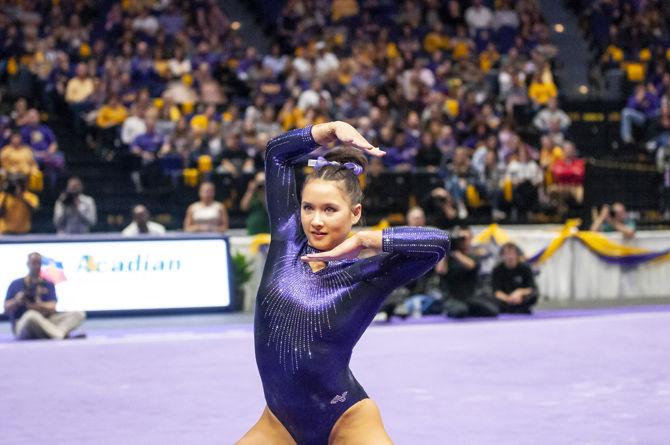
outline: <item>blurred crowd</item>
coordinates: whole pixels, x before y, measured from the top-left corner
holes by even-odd
[[[6,99],[13,109],[1,120],[2,167],[6,175],[19,168],[23,189],[31,188],[31,175],[54,182],[65,162],[53,132],[43,120],[66,108],[72,117],[72,134],[106,161],[119,160],[133,173],[129,177],[138,193],[155,188],[163,179],[205,181],[214,174],[229,175],[238,191],[231,210],[242,211],[242,196],[257,189],[247,179],[262,170],[265,143],[285,130],[337,119],[352,123],[373,143],[388,151],[381,164],[373,159],[368,177],[370,206],[376,205],[375,178],[386,172],[429,172],[439,183],[423,201],[432,223],[447,227],[462,223],[475,211],[495,220],[527,221],[548,213],[563,215],[582,202],[585,163],[566,134],[571,121],[558,102],[558,89],[551,70],[556,52],[537,0],[458,1],[430,0],[395,2],[380,0],[286,1],[275,27],[277,43],[265,54],[244,43],[238,33],[240,23],[229,20],[215,0],[179,1],[69,1],[27,0],[3,5],[0,16],[0,71],[8,85]],[[38,179],[33,180],[32,188],[38,190]]]
[[[670,3],[659,0],[570,0],[571,5],[580,15],[585,31],[593,46],[595,57],[592,73],[596,83],[606,83],[612,74],[621,73],[627,81],[626,85],[632,90],[621,113],[620,137],[627,150],[646,150],[655,155],[658,168],[663,177],[661,188],[662,197],[661,204],[665,216],[670,218]]]

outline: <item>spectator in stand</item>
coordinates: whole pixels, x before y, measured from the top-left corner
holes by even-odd
[[[21,174],[13,173],[8,175],[4,178],[0,177],[0,234],[24,234],[30,232],[32,221],[32,214],[37,208],[39,204],[39,200],[36,195],[26,190],[26,177]]]
[[[499,312],[496,303],[487,296],[477,295],[480,263],[471,248],[472,233],[469,228],[457,228],[452,233],[451,241],[452,246],[447,258],[441,260],[436,267],[436,271],[443,276],[446,299],[444,305],[445,313],[448,317],[457,318],[462,318],[470,316],[478,316],[495,317]]]
[[[98,129],[98,139],[103,151],[103,157],[107,158],[114,153],[114,149],[117,145],[117,141],[119,138],[122,126],[127,119],[128,115],[128,110],[120,101],[117,95],[112,94],[101,108],[97,111],[96,122]]]
[[[164,136],[156,131],[157,114],[153,108],[149,114],[145,117],[146,131],[135,138],[131,147],[131,154],[135,157],[134,168],[131,175],[137,193],[144,191],[145,184],[154,185],[160,168],[158,161],[158,155],[164,147],[166,141]]]
[[[404,172],[411,170],[416,162],[417,146],[413,145],[411,141],[409,141],[406,134],[401,131],[397,131],[392,145],[386,147],[386,155],[383,159],[386,165],[391,171]]]
[[[96,205],[94,199],[87,195],[83,194],[83,185],[79,177],[71,177],[67,183],[66,190],[59,197],[55,204],[53,222],[59,234],[80,234],[89,233],[97,221],[97,216]]]
[[[65,100],[69,105],[74,117],[74,130],[76,135],[82,137],[85,133],[86,125],[84,121],[84,114],[91,110],[93,104],[91,100],[95,90],[95,86],[93,78],[89,76],[87,64],[83,63],[78,63],[75,72],[75,77],[71,78],[67,83],[65,93]]]
[[[476,170],[472,167],[468,149],[464,147],[458,147],[454,153],[454,158],[452,163],[448,165],[445,174],[445,188],[454,199],[457,207],[459,220],[467,218],[468,214],[466,206],[466,198],[468,187],[473,187],[478,191],[482,189]]]
[[[646,86],[642,84],[636,86],[634,93],[628,100],[626,107],[622,110],[620,133],[622,141],[627,144],[631,144],[634,142],[632,125],[638,126],[642,126],[651,119],[658,117],[660,108],[660,103],[654,84],[650,83]]]
[[[7,290],[4,305],[4,311],[10,318],[13,333],[18,340],[84,338],[84,334],[69,337],[70,333],[82,324],[86,317],[84,312],[56,312],[57,299],[54,284],[41,277],[41,270],[43,259],[39,253],[34,252],[29,254],[27,264],[29,271],[27,276],[13,281]]]
[[[128,226],[123,229],[122,234],[124,236],[155,235],[162,235],[166,233],[166,230],[164,226],[156,222],[150,220],[151,215],[148,209],[143,205],[136,205],[132,210],[132,215],[133,221]]]
[[[254,164],[253,159],[242,145],[240,136],[235,134],[228,134],[225,138],[225,147],[222,153],[222,160],[219,169],[220,171],[234,176],[238,176],[243,173],[250,173],[254,171]]]
[[[62,153],[58,151],[58,146],[55,135],[51,129],[46,125],[40,124],[39,113],[35,108],[28,111],[26,120],[27,124],[20,128],[20,132],[24,143],[31,147],[34,156],[41,169],[49,176],[51,186],[54,187],[58,177],[58,173],[64,168],[64,159]]]
[[[125,119],[121,128],[121,139],[122,143],[129,147],[131,147],[136,138],[142,134],[146,133],[146,124],[142,110],[136,104],[130,107],[130,115]]]
[[[407,213],[406,217],[407,225],[415,227],[421,227],[426,226],[426,216],[424,210],[420,207],[412,207]]]
[[[437,188],[432,190],[430,194],[421,202],[423,208],[427,214],[430,225],[443,229],[451,229],[462,221],[458,216],[457,205],[451,194],[445,188]]]
[[[529,158],[528,150],[522,148],[512,155],[510,163],[507,166],[505,173],[505,181],[510,181],[513,188],[513,200],[512,219],[515,223],[519,217],[523,221],[528,221],[531,212],[537,209],[539,194],[538,196],[539,187],[543,181],[543,173],[536,161]]]
[[[504,163],[499,162],[496,150],[487,150],[485,158],[484,168],[481,175],[481,181],[484,185],[485,189],[485,195],[491,207],[491,219],[497,221],[505,218],[508,215],[502,210],[503,198],[502,186],[506,171],[506,167]]]
[[[482,0],[473,0],[471,6],[465,11],[465,20],[470,30],[472,36],[476,36],[478,32],[492,28],[494,16],[490,9],[484,5]]]
[[[585,161],[577,156],[576,148],[572,142],[566,141],[563,145],[563,158],[554,160],[550,168],[554,179],[554,183],[553,191],[558,193],[560,200],[570,199],[576,204],[580,205],[583,201],[583,188],[585,173]]]
[[[21,134],[17,132],[12,132],[10,139],[9,144],[4,147],[0,150],[0,173],[17,174],[25,178],[29,177],[30,175],[38,172],[38,167],[33,155],[31,148],[23,143]]]
[[[241,211],[248,213],[246,221],[247,235],[254,235],[264,233],[270,233],[269,226],[269,220],[266,207],[265,182],[265,176],[264,172],[258,172],[255,176],[248,184],[247,189],[241,200],[240,207]]]
[[[223,233],[228,230],[228,214],[226,208],[222,203],[215,201],[215,187],[213,183],[209,182],[204,182],[200,185],[199,192],[199,201],[192,204],[188,207],[184,221],[184,231],[189,232],[214,232]]]
[[[554,144],[562,144],[564,140],[564,134],[568,129],[571,124],[571,121],[567,114],[562,110],[558,108],[558,102],[556,98],[551,98],[548,102],[546,107],[537,113],[533,121],[534,126],[544,135],[548,135]]]
[[[601,209],[591,226],[590,231],[614,232],[618,232],[622,234],[625,239],[631,239],[635,236],[636,227],[635,220],[629,216],[624,205],[618,201],[609,206],[608,204],[603,205]]]
[[[25,98],[19,98],[15,103],[12,112],[10,113],[10,117],[16,127],[21,127],[24,125],[28,124],[28,104]]]
[[[528,96],[531,100],[534,109],[539,109],[547,105],[552,98],[556,98],[558,94],[556,86],[552,80],[546,79],[542,72],[536,72],[533,76],[532,81],[528,89]]]
[[[523,256],[521,249],[514,243],[509,242],[502,245],[500,249],[501,262],[494,267],[492,274],[492,289],[501,313],[512,313],[531,314],[533,305],[537,303],[538,294],[532,270],[529,265],[522,260]]]
[[[429,132],[421,133],[421,144],[415,158],[416,167],[425,169],[430,172],[438,172],[442,158],[442,153],[435,143],[433,134]]]

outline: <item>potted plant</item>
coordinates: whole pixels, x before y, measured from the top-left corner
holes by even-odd
[[[232,265],[234,292],[233,309],[236,311],[242,310],[245,296],[244,285],[251,279],[252,273],[252,264],[250,260],[248,260],[246,256],[240,252],[236,252],[232,257]]]

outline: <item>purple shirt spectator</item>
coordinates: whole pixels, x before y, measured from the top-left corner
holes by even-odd
[[[652,117],[658,114],[660,106],[660,102],[658,97],[650,92],[646,92],[640,101],[637,96],[633,95],[629,98],[627,103],[627,107],[644,113],[648,117]]]
[[[56,143],[56,138],[52,130],[48,126],[41,124],[35,125],[26,125],[20,128],[20,132],[23,142],[31,147],[36,152],[46,152],[51,144]]]
[[[159,22],[162,28],[166,34],[172,36],[177,34],[183,29],[184,25],[184,18],[178,9],[173,9],[159,16]]]
[[[389,147],[385,149],[386,154],[383,158],[384,163],[388,168],[393,169],[403,164],[409,164],[410,166],[414,166],[416,156],[417,152],[417,148],[406,145],[401,147]]]
[[[147,132],[136,137],[133,143],[133,147],[137,147],[143,152],[147,152],[155,154],[160,150],[164,143],[164,136],[156,132]]]

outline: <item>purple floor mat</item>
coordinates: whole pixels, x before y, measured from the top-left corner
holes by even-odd
[[[354,374],[381,408],[385,424],[396,444],[668,444],[668,419],[670,415],[670,311],[665,307],[583,311],[551,311],[532,317],[505,317],[505,321],[444,322],[438,317],[371,327],[356,348],[351,366]],[[0,342],[0,444],[232,444],[258,418],[264,403],[253,355],[253,339],[250,325],[93,331],[87,340],[60,342]]]

